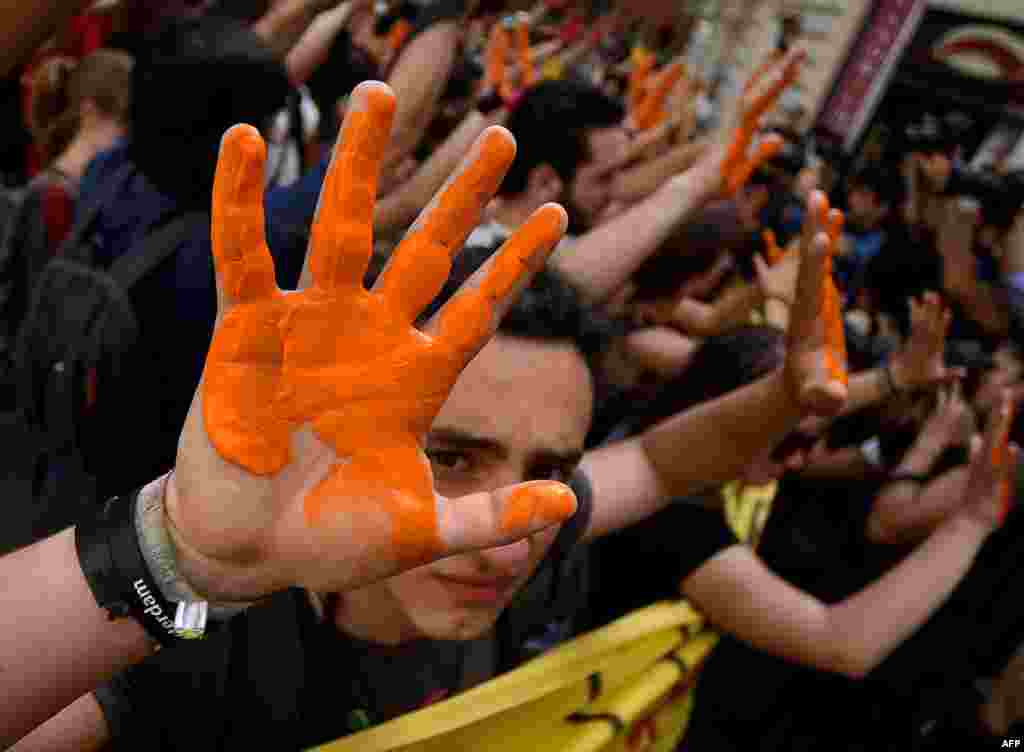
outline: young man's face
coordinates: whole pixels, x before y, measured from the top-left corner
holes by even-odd
[[[498,489],[523,482],[548,479],[568,481],[578,464],[591,420],[593,393],[589,368],[573,344],[512,338],[498,335],[466,368],[434,423],[426,448],[439,494],[452,498]],[[343,597],[347,608],[367,607],[401,620],[402,638],[473,639],[486,633],[545,556],[559,530],[557,526],[507,546],[451,557],[410,571]]]
[[[588,157],[577,169],[567,188],[563,203],[567,206],[571,220],[570,231],[578,234],[594,227],[611,202],[611,189],[613,173],[607,167],[618,162],[629,145],[629,136],[622,126],[589,130],[587,134]]]
[[[880,223],[884,216],[885,208],[881,203],[876,193],[872,190],[863,186],[855,186],[848,195],[848,210],[846,215],[847,221],[851,228],[861,230],[872,230]]]

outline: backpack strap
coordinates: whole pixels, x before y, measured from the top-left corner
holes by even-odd
[[[209,214],[205,212],[191,212],[174,217],[144,238],[139,245],[130,252],[121,255],[106,271],[125,292],[131,289],[177,250],[198,226],[209,222]]]
[[[104,181],[103,188],[97,192],[96,197],[93,201],[86,202],[81,206],[76,220],[55,255],[77,261],[92,267],[92,244],[85,242],[104,208],[110,206],[116,197],[136,172],[135,166],[129,163],[122,166],[108,180]]]

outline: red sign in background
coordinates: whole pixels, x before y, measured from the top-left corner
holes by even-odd
[[[924,12],[926,4],[924,0],[879,0],[867,18],[862,30],[852,46],[847,59],[838,76],[832,92],[819,114],[815,129],[820,138],[848,151],[858,140],[907,46]]]

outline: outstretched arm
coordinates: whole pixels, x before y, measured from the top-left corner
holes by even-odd
[[[836,604],[829,605],[787,583],[768,569],[748,546],[735,545],[718,553],[683,581],[682,591],[716,626],[759,649],[804,664],[858,678],[864,677],[915,631],[940,607],[970,568],[980,547],[1000,522],[1003,488],[1012,469],[1014,451],[1001,466],[990,462],[992,448],[1006,441],[1009,428],[1008,399],[987,432],[984,449],[973,459],[968,482],[957,486],[947,483],[941,493],[953,494],[962,511],[947,520],[897,566],[861,591]]]
[[[562,237],[568,218],[557,204],[540,208],[421,330],[412,325],[444,285],[454,255],[476,224],[514,157],[515,142],[504,128],[489,129],[394,253],[373,291],[361,285],[372,251],[372,219],[377,180],[394,109],[393,95],[385,85],[368,81],[354,90],[310,236],[309,287],[286,295],[276,287],[273,262],[264,238],[263,181],[266,147],[254,127],[235,126],[224,137],[216,175],[211,226],[219,312],[202,380],[183,430],[175,470],[132,521],[123,502],[110,505],[124,516],[67,531],[0,560],[0,580],[17,585],[0,589],[0,626],[7,631],[0,645],[0,741],[6,745],[150,650],[146,633],[132,617],[109,621],[97,601],[134,603],[133,616],[154,626],[133,578],[148,573],[170,603],[188,601],[240,607],[291,586],[336,593],[457,552],[507,543],[566,519],[576,508],[571,491],[561,483],[537,482],[451,500],[437,494],[423,449],[424,437],[463,368],[489,340],[504,310]],[[145,566],[109,553],[127,550],[141,548]],[[178,633],[161,621],[160,639]],[[79,563],[76,535],[88,563]]]
[[[785,367],[747,386],[669,418],[638,437],[589,452],[582,462],[594,490],[590,538],[617,530],[652,515],[675,498],[691,494],[702,488],[735,479],[754,456],[778,443],[806,414],[832,415],[840,410],[846,397],[845,358],[841,342],[834,341],[833,310],[826,307],[828,264],[832,243],[824,229],[839,213],[828,214],[825,195],[816,191],[810,202],[802,245],[797,299],[788,336]]]
[[[781,148],[781,140],[770,138],[761,143],[753,156],[749,153],[755,130],[763,114],[797,75],[803,56],[795,52],[776,66],[770,78],[750,96],[745,106],[744,120],[731,136],[728,146],[712,149],[692,168],[670,179],[650,197],[617,216],[599,225],[553,257],[552,263],[593,302],[603,302],[613,295],[694,211],[708,201],[719,196],[732,196],[743,186],[757,167]]]
[[[455,61],[461,33],[459,19],[449,19],[435,24],[416,35],[402,50],[387,81],[396,93],[398,104],[396,112],[393,136],[386,158],[387,165],[397,165],[412,155],[429,125],[434,118]]]

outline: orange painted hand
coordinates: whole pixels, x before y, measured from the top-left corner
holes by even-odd
[[[477,222],[515,156],[514,139],[499,126],[484,131],[459,169],[417,221],[371,291],[361,284],[372,250],[371,232],[378,176],[394,114],[394,99],[389,87],[372,81],[355,89],[320,199],[307,257],[308,287],[296,292],[279,291],[263,234],[262,194],[265,147],[254,128],[239,125],[225,135],[215,181],[212,226],[220,312],[198,396],[189,415],[167,501],[171,533],[183,554],[182,570],[199,591],[221,599],[249,598],[292,585],[340,591],[452,553],[509,542],[565,519],[576,507],[571,491],[559,483],[537,483],[449,500],[435,494],[429,465],[421,449],[425,435],[463,368],[490,338],[504,309],[564,234],[567,218],[561,207],[549,204],[536,212],[477,275],[423,328],[415,328],[417,318],[442,288],[455,254]]]
[[[795,299],[800,262],[800,254],[790,252],[797,246],[796,241],[784,250],[778,246],[774,232],[766,229],[762,234],[766,247],[767,262],[760,254],[755,254],[753,259],[758,284],[763,296],[767,300],[779,300],[791,306]]]
[[[762,232],[762,238],[765,245],[765,256],[769,266],[773,266],[780,261],[786,252],[778,246],[777,239],[774,231],[769,229]]]
[[[492,27],[485,55],[486,61],[485,70],[484,91],[491,93],[496,93],[507,107],[513,105],[522,91],[536,83],[537,76],[531,53],[529,37],[529,19],[527,13],[496,22]],[[518,73],[518,86],[516,82],[516,71],[510,70],[507,64],[513,41],[511,34],[514,30],[515,48]]]
[[[839,299],[831,278],[831,256],[834,243],[833,235],[842,224],[842,212],[829,209],[827,198],[821,191],[814,191],[809,198],[801,241],[795,301],[791,311],[787,340],[786,374],[791,396],[805,413],[830,417],[840,411],[847,397],[847,377],[845,344]]]
[[[1017,471],[1019,449],[1009,442],[1009,437],[1015,416],[1014,398],[1009,390],[1005,390],[997,407],[993,409],[987,423],[984,438],[975,437],[972,447],[972,456],[967,485],[964,496],[965,503],[964,512],[972,519],[990,529],[996,529],[1002,525],[1014,504],[1014,481]]]
[[[738,124],[734,130],[721,169],[722,191],[725,196],[734,196],[746,183],[759,166],[776,155],[784,145],[782,139],[773,135],[761,140],[753,155],[748,155],[762,117],[775,105],[785,89],[797,79],[806,53],[794,50],[772,63],[764,73],[757,76],[744,95]]]
[[[655,54],[643,47],[639,46],[632,49],[631,56],[631,65],[627,93],[628,110],[634,113],[640,106],[646,96],[648,80],[656,64]]]
[[[630,116],[633,127],[639,131],[646,131],[657,126],[668,117],[666,103],[673,90],[684,74],[685,68],[681,61],[670,64],[657,74],[653,78],[643,89]]]

